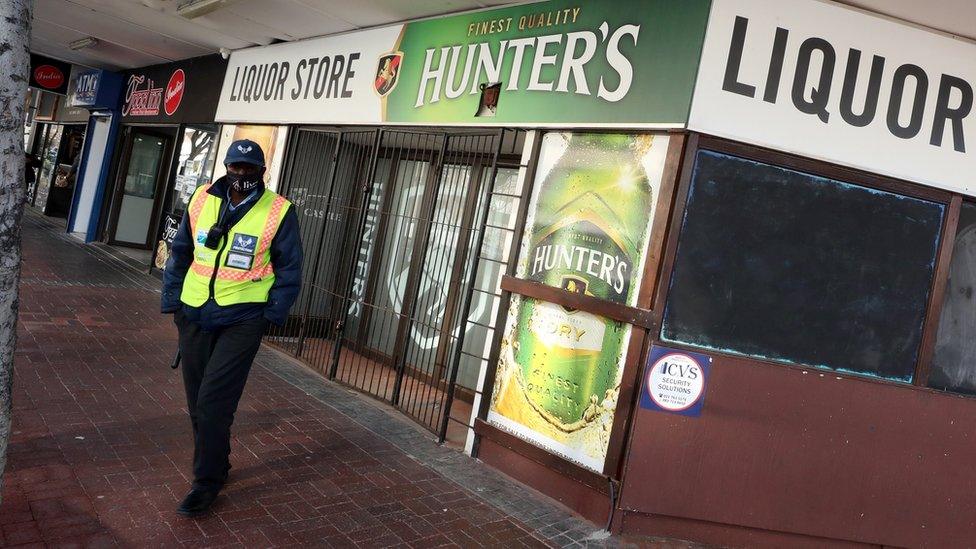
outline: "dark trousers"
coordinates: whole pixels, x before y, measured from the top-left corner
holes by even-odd
[[[182,357],[182,370],[188,408],[194,434],[193,489],[219,490],[226,480],[230,465],[230,429],[254,358],[268,322],[261,317],[247,320],[213,331],[204,331],[199,324],[186,320],[180,311],[174,317],[179,330],[179,345]]]

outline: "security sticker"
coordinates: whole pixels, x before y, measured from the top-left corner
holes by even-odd
[[[640,408],[694,417],[701,415],[709,371],[712,359],[704,354],[666,348],[654,345],[651,349],[647,362],[644,375],[644,384],[640,404]]]

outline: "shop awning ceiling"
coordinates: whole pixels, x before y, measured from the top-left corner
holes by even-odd
[[[32,51],[78,64],[115,70],[143,66],[218,52],[222,48],[235,49],[324,35],[449,13],[521,2],[513,0],[214,0],[217,9],[193,18],[183,17],[176,12],[181,5],[208,0],[36,0]],[[890,16],[971,40],[976,40],[976,2],[963,0],[841,0],[846,4]],[[69,44],[87,37],[97,38],[98,44],[72,50]]]
[[[114,70],[138,67],[215,53],[222,48],[235,49],[324,35],[449,13],[514,3],[518,0],[224,0],[211,12],[192,18],[183,17],[177,13],[178,8],[191,0],[36,0],[32,36],[32,51],[81,65]],[[89,37],[97,39],[97,44],[73,50],[69,44]]]

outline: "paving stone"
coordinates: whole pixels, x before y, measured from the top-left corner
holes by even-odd
[[[170,318],[159,314],[159,279],[119,260],[119,252],[102,245],[85,245],[63,234],[63,225],[30,211],[25,217],[19,344],[15,360],[13,428],[0,515],[0,545],[40,543],[87,547],[142,546],[232,547],[245,546],[407,547],[478,546],[539,547],[582,543],[598,527],[570,514],[554,502],[448,447],[437,445],[432,434],[385,405],[324,379],[321,375],[269,348],[259,353],[234,426],[231,479],[209,516],[193,520],[177,516],[173,510],[188,488],[192,445],[180,375],[168,367],[175,350],[176,331]]]

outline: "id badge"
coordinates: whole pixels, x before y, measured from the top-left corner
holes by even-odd
[[[253,255],[243,254],[236,252],[229,252],[226,261],[226,266],[233,268],[245,270],[250,270],[253,264],[254,259]]]
[[[230,242],[231,246],[224,264],[228,267],[245,270],[250,270],[253,266],[258,240],[257,236],[240,233],[233,233]]]

